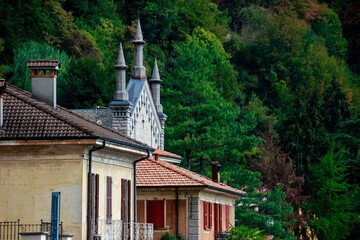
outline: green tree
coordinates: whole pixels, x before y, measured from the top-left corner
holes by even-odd
[[[173,117],[167,121],[167,145],[172,151],[184,154],[188,164],[192,161],[200,162],[200,169],[203,170],[206,161],[221,159],[226,163],[226,159],[233,159],[238,162],[247,152],[252,152],[258,142],[255,136],[248,133],[257,125],[253,122],[254,116],[250,114],[244,115],[239,115],[239,108],[229,99],[233,89],[225,89],[226,83],[236,87],[235,73],[227,59],[227,54],[222,50],[221,45],[213,34],[209,33],[198,27],[186,41],[174,44],[174,59],[164,84],[164,109],[167,109],[166,113]],[[224,71],[217,71],[220,67]]]
[[[59,60],[61,65],[58,75],[58,84],[59,88],[66,87],[66,81],[64,75],[68,71],[71,60],[68,55],[64,52],[60,50],[50,46],[48,44],[31,41],[24,43],[14,50],[14,64],[6,67],[6,72],[9,74],[13,74],[9,81],[9,82],[27,91],[31,91],[31,75],[30,71],[26,66],[28,60],[33,59],[40,59]]]
[[[252,229],[246,226],[241,225],[237,227],[232,227],[229,234],[226,238],[226,239],[231,240],[240,240],[238,239],[245,240],[266,240],[267,238],[263,233],[262,231],[256,228]]]
[[[343,149],[336,149],[335,143],[332,143],[331,147],[327,153],[324,156],[320,158],[319,163],[313,164],[309,167],[312,173],[313,191],[314,191],[313,198],[306,203],[306,208],[312,212],[314,218],[310,221],[310,225],[319,239],[344,239],[350,232],[354,219],[352,200],[354,193],[354,187],[346,181],[346,170],[347,172],[345,153]]]
[[[283,185],[278,186],[272,190],[261,187],[261,182],[257,180],[245,189],[246,193],[246,197],[241,198],[238,203],[238,206],[236,210],[236,219],[243,225],[245,225],[252,229],[257,228],[263,231],[268,235],[273,235],[280,238],[287,239],[295,239],[293,233],[286,229],[294,222],[286,220],[286,218],[293,210],[290,204],[285,201],[286,196],[283,192]]]

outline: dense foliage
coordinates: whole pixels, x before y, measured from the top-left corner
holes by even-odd
[[[360,82],[359,5],[357,1],[313,0],[276,0],[268,1],[256,0],[161,0],[0,0],[0,75],[21,88],[30,90],[29,71],[25,66],[26,60],[39,58],[60,59],[62,67],[59,76],[59,104],[71,108],[87,108],[99,105],[106,106],[111,100],[115,85],[114,66],[119,43],[123,43],[127,65],[132,66],[133,48],[131,41],[135,31],[136,18],[140,17],[145,41],[145,64],[149,76],[154,57],[157,58],[163,83],[162,90],[162,103],[169,118],[166,124],[166,149],[184,157],[183,165],[195,171],[210,175],[210,163],[217,160],[222,166],[222,180],[235,187],[243,188],[249,195],[238,202],[237,218],[242,225],[231,230],[233,237],[250,235],[262,239],[266,234],[285,239],[297,238],[307,239],[315,235],[320,239],[356,239],[360,234],[359,176],[360,162]],[[259,211],[253,211],[255,205]]]

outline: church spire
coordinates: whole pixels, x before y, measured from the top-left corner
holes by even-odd
[[[116,72],[116,87],[117,85],[116,91],[114,95],[114,100],[121,101],[128,101],[129,99],[128,93],[127,93],[125,89],[126,81],[126,70],[128,67],[125,62],[122,45],[120,42],[120,44],[117,61],[115,66]]]
[[[157,62],[156,57],[155,59],[151,78],[149,81],[151,88],[152,96],[156,109],[158,113],[162,113],[163,112],[163,108],[161,104],[160,103],[160,85],[162,81],[160,78]]]
[[[143,39],[142,31],[141,30],[140,19],[138,19],[137,23],[136,32],[134,38],[132,42],[135,46],[135,65],[132,69],[132,78],[137,79],[141,79],[146,78],[146,69],[143,65],[143,47],[145,43]]]

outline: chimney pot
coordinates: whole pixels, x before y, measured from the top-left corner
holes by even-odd
[[[60,63],[59,60],[29,60],[26,66],[31,70],[32,86],[32,97],[38,100],[43,101],[50,105],[55,109],[57,105],[56,100],[56,85],[57,73],[60,67]]]
[[[221,165],[216,161],[212,162],[211,161],[212,169],[212,180],[217,183],[220,182],[220,171]]]

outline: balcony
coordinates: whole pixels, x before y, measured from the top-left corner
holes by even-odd
[[[120,220],[98,220],[93,229],[93,239],[96,240],[153,240],[153,224],[145,223],[125,223]]]

